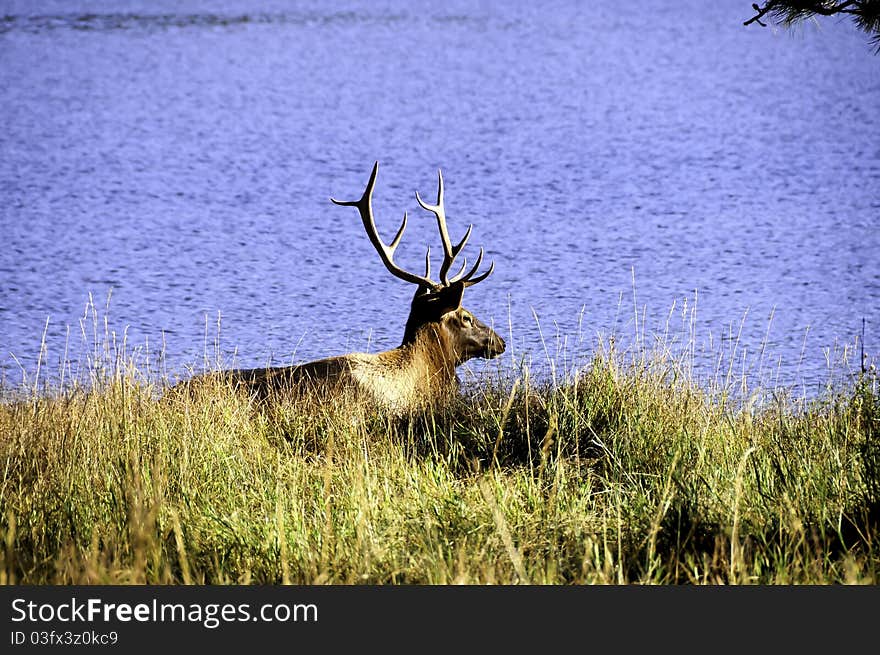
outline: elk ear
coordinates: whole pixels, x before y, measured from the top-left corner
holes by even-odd
[[[461,305],[465,285],[463,281],[453,283],[435,292],[430,292],[427,288],[419,287],[413,299],[413,308],[419,308],[421,315],[430,320],[437,320],[446,313],[457,310]]]
[[[459,281],[453,283],[442,292],[444,306],[441,313],[445,313],[459,309],[461,306],[465,286],[464,282]]]

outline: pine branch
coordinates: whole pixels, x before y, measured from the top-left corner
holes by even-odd
[[[742,23],[747,26],[755,22],[764,27],[768,24],[761,20],[767,16],[778,24],[789,26],[797,22],[816,15],[829,16],[844,14],[851,15],[858,28],[871,35],[870,41],[876,53],[880,55],[880,0],[847,0],[843,1],[827,0],[768,0],[761,6],[754,2],[751,7],[757,14]]]

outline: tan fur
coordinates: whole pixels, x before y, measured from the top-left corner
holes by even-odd
[[[351,378],[359,389],[367,393],[376,404],[388,411],[397,414],[424,409],[457,390],[457,381],[454,369],[454,362],[449,359],[438,342],[433,330],[422,330],[414,343],[402,345],[396,349],[375,354],[354,353],[345,357],[351,364]]]
[[[504,350],[504,341],[489,328],[475,319],[473,331],[486,342],[479,353],[466,351],[459,337],[464,333],[460,324],[462,315],[470,313],[462,308],[446,313],[439,320],[423,323],[412,337],[397,348],[377,353],[357,352],[310,362],[296,366],[230,370],[200,375],[181,384],[189,388],[208,382],[225,381],[261,400],[295,399],[307,396],[322,403],[341,398],[398,415],[419,411],[446,401],[458,391],[457,365],[474,356],[493,357]]]

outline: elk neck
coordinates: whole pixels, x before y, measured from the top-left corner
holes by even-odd
[[[451,334],[441,323],[434,321],[413,326],[408,322],[402,344],[396,349],[399,354],[401,364],[420,371],[425,378],[440,386],[457,382],[455,368],[459,362]]]

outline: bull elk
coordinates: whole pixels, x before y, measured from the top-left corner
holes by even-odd
[[[438,172],[437,203],[429,204],[416,192],[418,204],[436,217],[443,249],[443,259],[436,283],[431,277],[431,255],[429,246],[425,259],[425,274],[421,275],[402,269],[392,259],[407,226],[407,213],[391,243],[387,244],[379,236],[372,211],[372,196],[378,171],[376,162],[361,198],[353,201],[330,200],[337,205],[357,208],[367,235],[388,271],[397,278],[416,286],[401,345],[393,349],[377,353],[350,353],[291,366],[229,370],[218,373],[234,386],[262,399],[298,391],[333,398],[351,394],[393,414],[402,414],[427,408],[457,392],[459,384],[456,367],[473,358],[494,358],[505,351],[505,342],[497,333],[461,305],[464,290],[487,278],[494,269],[494,261],[485,272],[477,274],[483,259],[483,248],[469,270],[465,258],[457,273],[450,275],[456,259],[469,239],[473,225],[469,226],[461,240],[453,246],[447,229],[442,172]]]

